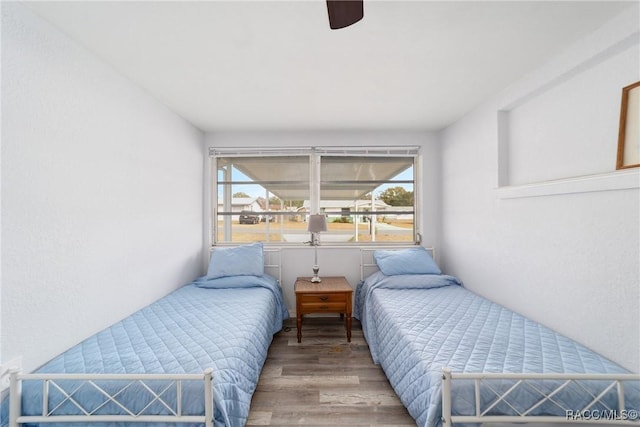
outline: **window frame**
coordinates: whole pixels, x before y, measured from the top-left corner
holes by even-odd
[[[209,156],[206,187],[209,200],[205,202],[205,214],[208,219],[205,241],[209,249],[218,246],[237,246],[242,242],[219,241],[218,235],[219,231],[216,225],[218,220],[218,187],[220,183],[233,185],[233,181],[218,181],[218,158],[241,157],[257,157],[292,156],[308,157],[309,161],[309,213],[326,212],[320,208],[322,181],[321,177],[322,157],[396,157],[413,158],[413,180],[401,180],[397,183],[410,183],[413,187],[413,228],[412,239],[407,241],[393,241],[389,242],[379,241],[334,242],[330,245],[349,247],[368,246],[396,246],[417,245],[421,244],[422,234],[421,230],[422,222],[420,214],[421,208],[420,197],[422,193],[421,175],[422,154],[419,146],[370,147],[311,147],[302,149],[298,148],[273,147],[265,148],[248,147],[242,148],[209,147]],[[287,242],[282,240],[270,242],[265,240],[264,245],[293,247],[298,246],[306,246],[308,242]],[[349,212],[351,216],[364,214],[370,212],[358,211],[357,207]],[[384,212],[390,214],[407,213],[393,210]],[[381,180],[380,183],[392,183],[396,181]],[[350,182],[345,179],[340,182]],[[342,211],[334,214],[341,215]],[[327,211],[328,215],[334,211]]]

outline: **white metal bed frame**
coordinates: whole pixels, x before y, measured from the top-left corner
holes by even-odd
[[[571,422],[638,426],[640,422],[637,409],[625,409],[624,382],[640,382],[640,374],[571,374],[533,373],[527,374],[505,373],[452,373],[450,369],[444,367],[443,372],[442,401],[442,416],[443,426],[450,426],[456,423],[565,423]],[[475,415],[452,415],[452,394],[453,380],[470,380],[474,382]],[[591,399],[582,408],[567,407],[553,397],[570,385],[576,385]],[[525,388],[536,393],[538,399],[527,408],[518,410],[507,400],[512,393],[521,388]],[[550,403],[566,415],[552,416],[530,415],[534,410],[544,403]],[[487,415],[496,405],[505,403],[513,411],[513,415]],[[598,381],[607,386],[597,395],[585,385],[586,381]],[[503,393],[491,386],[491,381],[513,381],[512,385]],[[612,408],[604,401],[605,395],[615,389],[618,406]],[[483,408],[480,400],[481,390],[490,390],[494,399]],[[544,392],[539,386],[540,382],[553,380],[555,384],[553,389]],[[597,404],[606,409],[593,409]]]
[[[15,370],[10,372],[10,394],[9,427],[16,427],[24,423],[76,423],[109,422],[155,422],[178,423],[203,423],[207,427],[213,427],[213,370],[209,368],[202,374],[22,374]],[[21,415],[21,381],[43,380],[42,409],[41,415],[29,416]],[[204,381],[204,415],[182,415],[182,384],[187,381]],[[136,411],[117,399],[119,395],[132,386],[137,384],[145,388],[152,396],[143,409]],[[73,397],[77,391],[85,386],[89,386],[104,396],[105,400],[93,409],[86,408]],[[56,415],[56,410],[68,401],[81,411],[82,415]],[[95,413],[109,403],[113,403],[127,414],[97,415]],[[153,415],[145,414],[146,409],[154,403],[159,403],[173,415]],[[49,391],[53,387],[63,395],[64,399],[53,408],[49,408]],[[99,383],[103,381],[118,381],[121,385],[116,392],[108,392]],[[149,383],[156,380],[170,381],[159,393],[154,392]],[[67,390],[58,381],[74,380],[73,390]],[[175,395],[174,404],[168,399]],[[175,393],[166,393],[172,389]]]
[[[36,373],[25,374],[15,370],[10,370],[9,405],[9,427],[18,427],[24,423],[82,423],[115,422],[146,423],[152,422],[167,423],[202,423],[207,427],[213,427],[214,413],[213,388],[213,371],[210,367],[201,374],[40,374]],[[182,410],[182,391],[184,382],[204,381],[204,415],[183,415]],[[41,415],[27,416],[22,414],[22,381],[43,381],[43,386]],[[136,410],[128,407],[126,403],[118,400],[118,396],[133,386],[141,386],[150,393],[150,399],[142,409]],[[281,284],[282,266],[280,248],[264,248],[265,272],[274,275]],[[85,408],[74,396],[82,387],[89,387],[104,396],[104,402],[92,409]],[[77,415],[57,415],[56,411],[65,403],[70,403],[82,413]],[[53,408],[49,407],[49,391],[52,387],[65,398]],[[160,415],[146,414],[147,409],[153,404],[161,404],[171,415]],[[95,414],[101,409],[110,402],[126,414]],[[117,381],[120,387],[114,392],[109,392],[99,384],[103,381]],[[155,392],[149,384],[159,380],[166,381],[159,392]],[[73,389],[67,390],[59,381],[73,380]]]
[[[640,374],[570,374],[534,373],[528,374],[506,373],[465,373],[453,372],[444,366],[442,378],[442,419],[443,427],[450,427],[456,423],[569,423],[608,425],[640,425],[639,408],[629,410],[625,408],[624,384],[634,382],[640,384]],[[465,381],[473,381],[475,401],[475,415],[452,415],[453,386],[454,380]],[[566,408],[553,397],[570,385],[575,385],[589,395],[591,400],[582,408]],[[522,387],[536,393],[540,397],[527,408],[518,410],[508,401],[509,396]],[[374,250],[390,248],[368,248],[361,248],[361,279],[378,270],[373,254]],[[564,412],[565,416],[548,416],[532,415],[536,408],[548,401]],[[490,415],[490,411],[499,404],[507,404],[514,412],[509,415]],[[583,384],[588,381],[597,381],[606,384],[602,392],[596,395]],[[604,402],[605,395],[615,389],[618,405],[613,409]],[[491,385],[492,381],[513,381],[513,384],[505,391],[499,391]],[[488,390],[496,397],[483,408],[480,397],[482,390]],[[541,381],[554,381],[556,385],[550,390],[544,391],[535,383]],[[434,259],[435,259],[435,249],[426,247]],[[592,409],[598,404],[607,409],[601,410]]]

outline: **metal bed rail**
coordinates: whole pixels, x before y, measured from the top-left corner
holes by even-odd
[[[213,427],[214,404],[213,399],[213,369],[207,369],[201,374],[23,374],[16,370],[10,371],[9,420],[9,427],[17,427],[24,423],[77,423],[106,422],[151,422],[174,423],[203,423],[207,427]],[[183,415],[182,410],[182,386],[185,381],[203,381],[204,389],[204,415]],[[42,399],[42,410],[40,415],[21,415],[22,381],[42,381],[43,388]],[[142,409],[133,409],[117,397],[134,385],[142,386],[149,394],[149,400]],[[105,400],[89,409],[74,396],[82,387],[90,387]],[[153,404],[161,404],[171,415],[156,415],[144,413]],[[56,414],[56,411],[66,403],[72,404],[78,411],[79,415]],[[113,403],[120,410],[119,414],[96,414],[108,403]],[[49,407],[49,398],[51,389],[65,397],[53,407]],[[117,381],[119,385],[115,391],[109,392],[100,383],[104,381]],[[159,380],[168,383],[159,391],[154,391],[149,382]],[[73,380],[73,385],[71,391],[59,382]]]
[[[277,278],[279,284],[282,286],[282,259],[281,252],[280,248],[266,248],[263,250],[264,258],[264,262],[265,272]]]
[[[640,425],[638,408],[630,409],[625,406],[625,383],[637,382],[636,387],[640,385],[640,374],[554,374],[478,373],[454,373],[448,368],[443,368],[442,401],[442,421],[444,427],[450,427],[456,423],[569,423],[573,422],[595,424],[631,425],[636,426]],[[464,380],[473,382],[475,401],[475,415],[452,415],[452,390],[454,380]],[[578,387],[589,398],[589,402],[580,408],[567,407],[554,397],[571,385]],[[538,398],[525,408],[516,408],[513,402],[509,403],[509,397],[523,387]],[[533,412],[543,404],[550,404],[560,411],[564,411],[564,415],[551,416],[534,415]],[[499,404],[508,406],[512,410],[512,414],[496,415],[488,414]],[[602,388],[597,394],[584,384],[588,381],[602,382]],[[509,381],[513,383],[505,390],[499,390],[494,386],[496,381]],[[609,396],[615,392],[617,407],[611,407],[610,403],[604,401],[605,396]],[[553,387],[543,390],[539,385],[541,381],[554,381]],[[481,405],[481,395],[483,391],[491,396],[488,403]]]

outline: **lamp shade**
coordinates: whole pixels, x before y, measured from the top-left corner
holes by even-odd
[[[308,231],[315,233],[327,231],[327,225],[325,216],[320,214],[314,214],[309,216],[308,225]]]

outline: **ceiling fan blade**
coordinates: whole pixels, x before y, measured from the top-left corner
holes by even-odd
[[[360,21],[363,17],[363,0],[326,0],[329,18],[330,28],[333,29],[338,29],[346,27]]]

